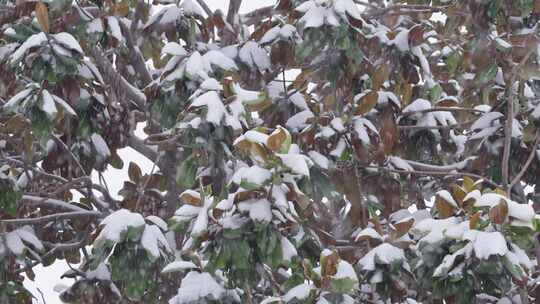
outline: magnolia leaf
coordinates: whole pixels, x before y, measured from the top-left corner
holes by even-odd
[[[503,224],[506,219],[507,219],[508,215],[508,205],[506,201],[501,199],[500,203],[493,207],[489,210],[489,217],[492,222],[496,224]]]
[[[340,258],[337,252],[333,251],[326,250],[321,253],[320,261],[321,265],[321,273],[322,277],[327,277],[335,275],[337,271],[337,266],[340,260]]]
[[[138,183],[140,180],[142,176],[142,172],[140,168],[136,163],[132,162],[129,163],[128,171],[128,175],[131,181]]]
[[[271,150],[275,152],[287,153],[291,144],[291,136],[289,132],[285,129],[279,126],[275,131],[271,133],[267,140],[266,146]]]
[[[183,203],[188,204],[194,206],[202,206],[202,202],[200,194],[198,192],[191,190],[187,190],[180,194],[180,199]]]
[[[480,220],[481,214],[481,213],[482,212],[478,211],[469,218],[469,229],[476,229],[478,226]]]
[[[453,216],[455,211],[454,207],[448,202],[446,200],[439,196],[437,196],[435,202],[435,206],[439,213],[440,218],[444,219]]]
[[[36,4],[35,9],[36,17],[41,28],[43,32],[48,33],[49,33],[49,26],[50,28],[49,21],[49,16],[47,7],[42,1],[38,1]]]
[[[379,65],[376,70],[372,78],[372,90],[377,91],[381,88],[384,82],[388,79],[390,72],[389,66],[385,63]]]
[[[410,218],[409,220],[400,222],[393,225],[393,229],[391,229],[391,238],[394,240],[398,239],[407,233],[408,233],[414,223],[414,219]]]
[[[368,93],[362,96],[359,101],[358,106],[355,113],[357,115],[363,115],[367,113],[373,109],[376,105],[378,100],[378,94],[377,92],[372,90]]]

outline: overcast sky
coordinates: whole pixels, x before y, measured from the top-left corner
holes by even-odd
[[[65,262],[61,261],[47,267],[43,267],[39,265],[34,268],[36,277],[34,282],[27,280],[23,283],[36,297],[34,303],[39,304],[44,304],[41,296],[37,289],[38,288],[43,292],[46,304],[62,304],[58,297],[58,293],[54,291],[54,287],[60,284],[64,284],[68,286],[72,284],[73,280],[64,279],[60,281],[60,276],[69,269]],[[125,148],[117,152],[127,165],[131,161],[136,162],[141,168],[144,173],[150,173],[152,166],[152,162],[130,148]],[[119,170],[112,168],[103,173],[112,193],[117,193],[121,188],[125,180],[127,180],[127,166],[126,164],[125,169]],[[244,13],[260,7],[275,4],[277,0],[244,0],[240,9],[240,13]],[[205,0],[212,10],[220,9],[226,13],[229,0]],[[97,176],[93,176],[93,180],[97,180]],[[141,131],[136,133],[141,135]]]

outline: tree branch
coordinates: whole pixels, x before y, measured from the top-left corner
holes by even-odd
[[[208,17],[212,17],[213,15],[213,13],[209,7],[204,0],[196,0],[197,2],[203,9],[208,16]]]
[[[141,77],[142,82],[143,86],[145,86],[152,82],[152,78],[148,70],[142,54],[138,46],[135,44],[132,30],[133,26],[131,28],[127,26],[121,19],[119,23],[126,39],[126,43],[129,51],[128,57],[132,66],[133,66],[135,70]],[[138,20],[134,20],[133,23],[138,22]],[[137,15],[137,10],[135,14]],[[136,6],[139,8],[139,5]]]
[[[511,149],[511,141],[513,125],[514,115],[514,96],[513,87],[518,75],[519,70],[521,66],[525,64],[528,59],[537,48],[531,48],[524,57],[517,65],[513,67],[511,76],[510,80],[508,84],[507,95],[507,115],[505,124],[504,129],[504,141],[502,163],[502,185],[506,190],[509,197],[510,197],[509,176],[509,160]]]
[[[125,95],[128,99],[132,100],[139,109],[144,109],[146,104],[146,96],[137,88],[133,86],[113,68],[112,64],[106,59],[100,50],[96,48],[89,49],[91,54],[94,58],[98,67],[103,75],[107,83],[112,89],[116,91],[118,96],[123,96]]]
[[[71,219],[92,218],[96,218],[102,216],[102,213],[97,211],[91,211],[88,210],[84,211],[79,211],[60,213],[53,214],[40,217],[32,218],[26,218],[14,219],[0,220],[0,223],[8,224],[18,226],[29,225],[42,224],[51,221],[56,221],[64,219]]]
[[[75,205],[73,205],[63,201],[55,199],[42,197],[31,195],[23,195],[20,201],[26,201],[31,203],[36,206],[47,206],[53,208],[67,210],[74,212],[89,212],[89,210],[84,209]]]
[[[512,189],[515,184],[518,183],[526,172],[533,160],[536,155],[536,148],[540,143],[540,131],[537,130],[536,134],[536,138],[531,150],[531,151],[525,163],[518,174],[513,178],[508,187],[508,191],[511,192]]]

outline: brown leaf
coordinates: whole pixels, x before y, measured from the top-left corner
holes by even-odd
[[[452,195],[458,204],[458,205],[463,206],[463,200],[465,197],[467,193],[465,191],[462,187],[456,184],[455,183],[452,187]]]
[[[438,196],[436,198],[435,205],[438,211],[440,218],[445,219],[454,215],[454,207],[444,199],[442,197]]]
[[[180,195],[180,199],[183,203],[188,204],[194,206],[201,206],[202,204],[200,194],[194,191],[185,191]]]
[[[41,28],[43,32],[48,33],[49,33],[49,27],[50,29],[49,22],[49,16],[47,7],[42,1],[38,1],[36,4],[35,9],[36,17]]]
[[[409,43],[411,47],[417,46],[423,43],[424,42],[424,38],[423,37],[424,31],[422,25],[418,24],[417,24],[410,29],[409,34]]]
[[[129,163],[128,171],[128,175],[131,181],[138,183],[140,180],[142,176],[142,172],[140,168],[136,163],[132,162]]]
[[[397,126],[395,122],[394,115],[391,107],[385,107],[382,114],[381,120],[381,124],[380,135],[384,148],[385,155],[389,155],[392,154],[393,149],[399,138],[399,132]]]
[[[362,115],[367,113],[375,107],[377,103],[378,99],[378,94],[377,92],[372,90],[360,98],[358,105],[355,112],[356,115]]]
[[[463,178],[463,186],[464,190],[468,193],[474,190],[475,188],[474,182],[470,177],[466,176],[464,177]]]
[[[404,235],[409,232],[410,229],[414,223],[414,219],[412,217],[411,219],[397,223],[392,226],[394,226],[392,230],[391,231],[391,238],[394,240],[398,239]]]
[[[325,252],[321,253],[321,259],[320,257],[321,267],[321,273],[322,277],[326,277],[335,275],[337,272],[337,266],[340,260],[340,258],[337,252],[333,251],[331,254],[325,255]]]
[[[279,127],[268,137],[267,142],[267,146],[270,150],[274,151],[278,151],[281,147],[287,137],[286,130],[281,127]]]
[[[469,228],[472,229],[476,229],[476,228],[478,225],[480,219],[481,213],[480,211],[477,212],[469,218]]]
[[[374,91],[378,91],[382,86],[384,82],[388,79],[390,72],[389,66],[385,63],[383,63],[378,66],[372,78],[372,88]]]
[[[508,207],[507,203],[503,200],[501,200],[500,203],[490,209],[489,213],[489,217],[492,222],[492,223],[499,224],[503,224],[506,219],[508,215]]]

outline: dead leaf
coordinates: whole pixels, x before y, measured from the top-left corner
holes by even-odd
[[[45,33],[49,33],[50,26],[49,23],[49,16],[47,7],[42,1],[38,1],[36,4],[35,9],[36,17],[41,28]]]
[[[390,72],[390,68],[389,70],[388,64],[384,63],[380,65],[379,65],[376,70],[372,78],[372,88],[374,91],[378,91],[382,86],[384,82],[388,79]]]
[[[469,222],[469,228],[472,229],[476,229],[476,228],[478,225],[480,220],[481,212],[479,211],[470,217]]]
[[[201,199],[200,194],[194,191],[185,191],[180,195],[180,199],[183,203],[188,204],[194,206],[202,206],[202,202]]]
[[[377,92],[372,90],[360,98],[359,102],[355,112],[356,115],[363,115],[367,113],[375,107],[377,103],[378,99],[378,94]]]
[[[439,215],[442,219],[445,219],[454,215],[455,210],[453,206],[440,196],[436,197],[435,205],[438,211]]]
[[[501,200],[498,204],[490,209],[489,213],[489,217],[492,222],[496,224],[503,224],[506,219],[508,215],[508,207],[507,203],[503,200]]]

